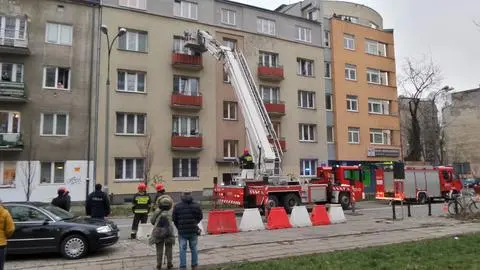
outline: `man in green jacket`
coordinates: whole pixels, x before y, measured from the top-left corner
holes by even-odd
[[[168,195],[159,199],[157,203],[158,208],[153,214],[151,218],[151,223],[155,226],[150,239],[150,244],[155,244],[156,248],[157,258],[157,269],[161,269],[162,265],[164,250],[166,255],[167,263],[167,269],[173,269],[172,256],[172,252],[175,241],[172,218],[170,211],[173,205],[173,202]]]

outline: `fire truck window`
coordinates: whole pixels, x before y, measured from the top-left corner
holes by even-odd
[[[345,170],[344,173],[344,178],[347,180],[358,180],[356,181],[360,180],[360,175],[359,171],[353,170]]]
[[[451,181],[450,175],[449,172],[445,171],[442,171],[443,177],[445,181]]]

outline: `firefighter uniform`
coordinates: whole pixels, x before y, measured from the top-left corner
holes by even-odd
[[[131,239],[135,239],[137,232],[139,223],[145,224],[148,219],[148,215],[150,208],[151,204],[151,200],[150,196],[146,192],[146,185],[141,183],[138,187],[138,193],[135,194],[133,198],[133,205],[132,209],[134,214],[133,222],[132,224]]]
[[[254,169],[254,164],[252,156],[249,153],[248,149],[245,149],[243,155],[239,158],[240,164],[240,168],[243,169]]]

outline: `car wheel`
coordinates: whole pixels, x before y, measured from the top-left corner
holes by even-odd
[[[80,235],[70,235],[63,239],[63,240],[61,244],[61,249],[60,249],[63,256],[68,259],[78,259],[83,257],[87,254],[88,250],[88,244],[84,237]]]

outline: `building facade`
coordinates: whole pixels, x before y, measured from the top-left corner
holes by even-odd
[[[96,60],[92,40],[98,30],[99,1],[56,1],[52,0],[38,1],[17,0],[0,2],[0,58],[2,78],[0,84],[0,195],[3,201],[23,201],[30,193],[30,200],[48,201],[55,197],[58,186],[66,186],[71,192],[72,200],[84,200],[86,192],[86,179],[93,176],[93,149],[88,147],[92,139],[91,120],[91,99],[96,85],[94,77]]]
[[[317,80],[323,75],[323,62],[321,25],[317,22],[229,1],[217,0],[187,1],[137,1],[134,7],[128,1],[106,0],[102,9],[102,24],[106,25],[113,37],[122,26],[127,31],[114,46],[111,55],[111,109],[108,115],[111,124],[108,133],[110,149],[108,159],[108,182],[109,192],[119,195],[136,193],[136,184],[143,180],[146,169],[150,178],[163,179],[169,192],[179,192],[185,189],[197,191],[213,187],[213,177],[228,183],[234,174],[240,172],[233,161],[239,156],[246,145],[245,128],[241,111],[222,64],[207,53],[197,55],[184,48],[183,31],[201,29],[209,31],[218,40],[229,46],[242,50],[259,87],[268,111],[284,146],[285,153],[283,167],[285,173],[306,176],[314,175],[317,165],[328,162],[325,125],[324,80]],[[105,91],[100,90],[97,139],[98,143],[96,176],[97,182],[104,183],[104,157],[105,113],[102,107],[106,99]],[[107,61],[106,41],[102,36],[100,75],[101,88],[106,79]]]

